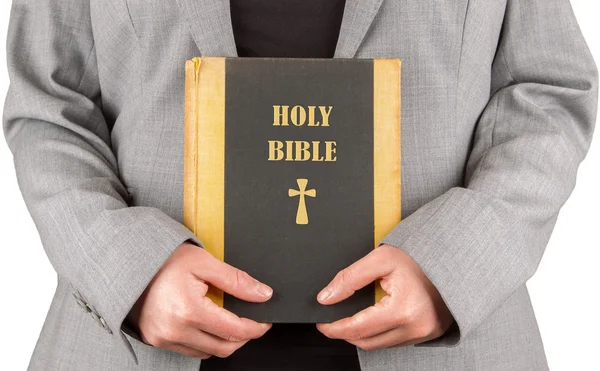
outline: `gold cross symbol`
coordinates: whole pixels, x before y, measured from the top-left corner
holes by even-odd
[[[301,178],[296,180],[300,190],[290,189],[289,188],[288,193],[289,197],[299,196],[299,203],[297,211],[296,220],[296,224],[308,224],[308,216],[306,207],[305,196],[316,197],[316,190],[314,189],[306,190],[308,181],[309,180]]]

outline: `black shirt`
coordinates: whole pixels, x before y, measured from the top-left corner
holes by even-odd
[[[301,57],[332,58],[334,53],[339,33],[345,2],[345,0],[230,0],[232,24],[238,55],[242,57]]]
[[[230,0],[232,23],[238,56],[243,57],[297,57],[332,58],[334,53],[339,33],[344,8],[345,0]],[[343,340],[328,338],[317,330],[315,324],[275,324],[260,338],[251,340],[227,358],[212,357],[202,361],[200,371],[271,371],[330,371],[334,370],[359,371],[360,367],[355,346]]]

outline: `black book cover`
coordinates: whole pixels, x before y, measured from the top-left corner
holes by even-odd
[[[318,303],[316,296],[340,270],[367,254],[400,220],[400,59],[356,59],[200,57],[186,63],[184,221],[213,255],[251,275],[275,289],[272,298],[264,303],[251,303],[236,298],[213,287],[208,291],[211,299],[237,315],[263,322],[329,322],[351,315],[373,304],[385,294],[377,283],[370,284],[342,302],[327,306]]]

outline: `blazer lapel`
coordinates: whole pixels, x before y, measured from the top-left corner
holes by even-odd
[[[230,11],[229,0],[176,0],[179,6],[185,19],[188,22],[192,36],[200,51],[201,55],[210,56],[237,57],[237,53],[232,26]]]
[[[190,31],[196,44],[200,51],[201,55],[234,57],[238,56],[232,27],[229,0],[176,0],[190,27]],[[383,0],[346,0],[340,31],[333,58],[352,58],[363,40]]]
[[[353,58],[357,50],[365,36],[374,18],[378,11],[383,0],[346,0],[339,37],[334,54],[334,58]]]

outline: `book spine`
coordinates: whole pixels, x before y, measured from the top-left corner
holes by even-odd
[[[196,234],[198,233],[196,216],[197,198],[197,163],[198,157],[197,148],[197,115],[198,111],[197,102],[197,86],[200,60],[197,58],[185,62],[185,91],[184,114],[184,190],[183,213],[183,222],[186,227]]]
[[[206,57],[197,58],[196,71],[195,89],[196,105],[195,118],[196,158],[195,171],[196,177],[195,210],[194,219],[197,235],[204,245],[206,250],[217,259],[224,261],[225,215],[225,121],[225,57]],[[223,291],[210,284],[206,295],[219,306],[223,307],[224,295]]]
[[[225,88],[224,84],[225,66],[225,58],[215,58],[201,57],[186,61],[185,68],[184,139],[184,225],[201,239],[204,249],[219,260],[224,261],[224,141],[225,135],[224,120]],[[206,295],[219,306],[223,306],[223,291],[210,284]]]
[[[401,220],[401,179],[401,139],[400,135],[401,121],[401,80],[401,59],[374,59],[374,135],[373,139],[374,163],[374,234],[375,249],[381,241]],[[375,290],[375,304],[387,294],[382,288],[379,281],[376,281]]]

